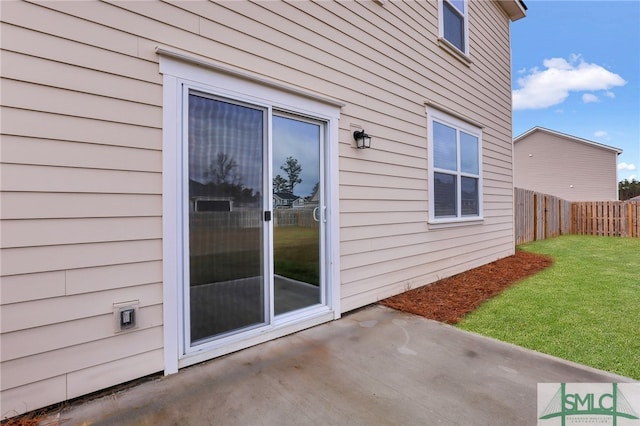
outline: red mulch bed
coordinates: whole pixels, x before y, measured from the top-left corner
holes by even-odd
[[[430,285],[417,288],[381,301],[378,303],[392,308],[450,324],[455,324],[485,301],[495,296],[513,284],[550,266],[554,262],[550,257],[522,251],[516,251],[515,255],[505,258],[451,277],[440,280]]]

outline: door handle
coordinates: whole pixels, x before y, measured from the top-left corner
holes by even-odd
[[[315,222],[319,222],[319,218],[316,215],[317,211],[318,213],[319,207],[315,207],[313,210],[312,214],[313,218],[313,219]]]

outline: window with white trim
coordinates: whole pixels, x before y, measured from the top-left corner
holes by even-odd
[[[467,0],[439,0],[439,36],[465,55],[468,55],[468,25]]]
[[[477,220],[482,219],[482,133],[481,129],[471,124],[433,108],[427,108],[428,120],[428,141],[430,208],[429,218],[432,223],[445,222]]]

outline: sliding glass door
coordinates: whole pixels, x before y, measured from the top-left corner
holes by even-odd
[[[324,211],[323,186],[323,146],[325,123],[289,113],[275,112],[268,108],[190,90],[186,98],[187,107],[184,155],[185,179],[183,186],[185,207],[184,242],[184,331],[186,348],[277,324],[279,318],[289,317],[309,307],[325,303],[323,260]]]

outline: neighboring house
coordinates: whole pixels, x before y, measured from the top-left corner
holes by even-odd
[[[510,22],[526,15],[521,1],[362,1],[96,2],[2,2],[2,103],[1,404],[3,417],[77,397],[156,372],[175,373],[181,368],[338,318],[343,313],[514,253],[511,117]],[[311,223],[273,232],[271,184],[283,157],[294,156],[301,167],[299,188],[318,188]],[[315,262],[315,275],[294,276],[293,268],[279,270],[284,253],[273,248],[282,246]],[[306,292],[295,305],[280,305],[274,294],[284,288],[295,293],[304,279]],[[357,149],[353,134],[362,129],[372,138],[371,149]],[[195,200],[203,200],[206,212],[196,212]]]
[[[618,199],[617,157],[623,150],[595,142],[536,126],[514,139],[514,186],[552,195],[571,201],[605,201]]]
[[[305,206],[307,207],[310,205],[309,204],[305,198],[301,197],[298,198],[292,202],[292,206],[295,208],[304,208]],[[317,206],[317,202],[315,205]]]
[[[294,204],[300,197],[288,192],[274,192],[273,195],[273,206],[276,208],[290,208],[294,206]]]

